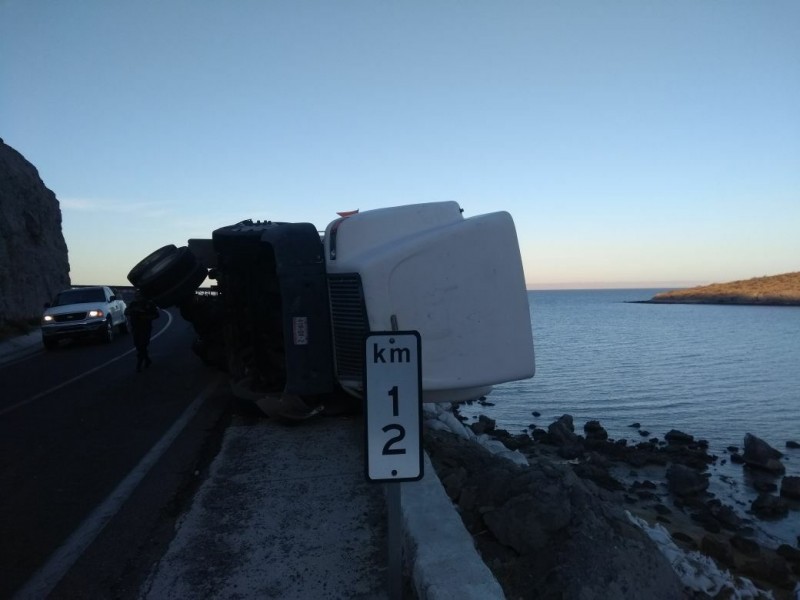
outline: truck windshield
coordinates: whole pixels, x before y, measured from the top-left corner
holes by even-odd
[[[105,302],[105,295],[103,290],[98,288],[92,288],[90,289],[74,289],[61,292],[56,296],[52,306],[60,306],[74,304],[96,302]]]

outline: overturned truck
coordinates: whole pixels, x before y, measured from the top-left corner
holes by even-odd
[[[417,330],[421,338],[423,402],[465,401],[487,394],[494,384],[528,378],[534,375],[534,354],[529,307],[517,237],[512,217],[504,211],[465,218],[457,202],[438,202],[376,209],[337,218],[322,233],[312,224],[246,220],[214,231],[210,240],[189,239],[187,247],[163,246],[139,262],[128,274],[128,281],[162,308],[177,307],[198,333],[193,349],[205,362],[228,371],[234,395],[253,402],[268,416],[300,420],[323,413],[359,410],[363,394],[364,338],[373,331]],[[207,278],[217,283],[210,288],[197,291]]]

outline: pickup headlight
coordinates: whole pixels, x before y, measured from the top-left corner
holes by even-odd
[[[52,322],[54,320],[53,316],[49,315],[45,315],[42,319],[43,322],[46,323]]]
[[[104,314],[102,310],[97,309],[93,309],[88,311],[88,316],[94,318],[99,318],[104,316]]]

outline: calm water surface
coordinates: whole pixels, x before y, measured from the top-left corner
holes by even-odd
[[[515,433],[535,423],[543,428],[564,413],[572,414],[579,434],[587,420],[598,419],[614,439],[643,440],[629,425],[636,422],[659,439],[673,427],[709,441],[711,452],[726,459],[725,447],[732,445],[742,447],[745,432],[755,434],[787,454],[787,474],[800,476],[800,451],[785,449],[786,440],[800,440],[800,307],[784,307],[638,304],[631,302],[650,299],[659,289],[529,291],[536,358],[536,376],[529,380],[500,385],[486,398],[495,406],[465,408],[464,413],[473,418],[479,413],[495,418],[498,426]],[[716,473],[739,479],[728,492],[732,501],[748,504],[754,494],[743,479],[741,467],[728,464],[715,466]],[[794,511],[788,519],[800,521]],[[786,533],[785,524],[776,528]]]

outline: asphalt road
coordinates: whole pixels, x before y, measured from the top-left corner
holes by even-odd
[[[194,333],[186,321],[162,311],[151,345],[152,367],[137,374],[131,335],[119,335],[110,343],[71,343],[51,352],[40,352],[0,367],[0,597],[58,597],[134,598],[153,561],[159,557],[172,532],[172,521],[185,507],[202,475],[205,464],[215,454],[231,401],[219,373],[204,366],[189,348]]]

